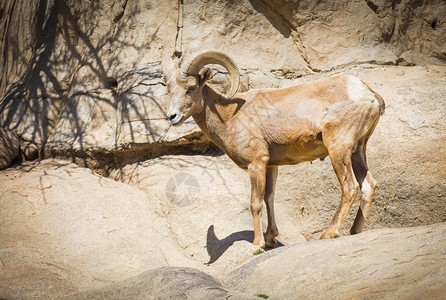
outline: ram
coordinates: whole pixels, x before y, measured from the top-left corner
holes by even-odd
[[[192,55],[180,66],[171,58],[163,61],[163,73],[171,98],[167,119],[173,126],[179,126],[187,119],[192,116],[205,135],[226,153],[239,167],[248,171],[251,187],[250,205],[254,224],[254,244],[263,247],[275,247],[278,233],[274,215],[274,195],[279,166],[321,159],[329,156],[334,170],[341,185],[342,197],[338,208],[329,226],[321,237],[325,239],[337,237],[357,195],[360,191],[360,206],[355,220],[350,230],[351,235],[362,231],[374,196],[376,184],[367,167],[366,152],[367,143],[385,109],[385,104],[382,98],[356,77],[345,75],[339,75],[287,88],[277,89],[258,89],[236,94],[240,80],[240,74],[237,66],[231,58],[222,52],[214,50],[203,50]],[[231,78],[231,89],[226,96],[219,93],[206,83],[212,77],[212,70],[205,67],[211,64],[221,65],[227,70]],[[260,219],[263,201],[266,202],[268,226],[264,236]]]

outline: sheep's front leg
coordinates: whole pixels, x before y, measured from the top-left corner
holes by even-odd
[[[253,218],[254,228],[254,239],[253,244],[258,245],[263,248],[265,246],[265,242],[260,218],[265,191],[266,175],[266,164],[263,162],[254,162],[249,165],[248,170],[250,178],[251,186],[251,210]]]

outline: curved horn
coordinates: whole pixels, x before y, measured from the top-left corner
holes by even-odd
[[[240,81],[240,73],[238,68],[234,61],[230,57],[223,53],[217,50],[204,50],[193,54],[181,67],[180,75],[185,79],[189,75],[198,75],[199,71],[206,65],[211,64],[217,64],[222,66],[228,71],[231,78],[231,88],[229,92],[226,97],[230,98],[234,96],[238,89]]]
[[[167,83],[176,70],[179,68],[177,63],[169,56],[165,56],[162,60],[161,66],[163,74],[164,80]]]

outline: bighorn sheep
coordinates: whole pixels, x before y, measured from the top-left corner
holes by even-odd
[[[385,104],[382,98],[356,77],[345,75],[339,75],[287,88],[277,89],[258,89],[236,94],[238,88],[240,75],[237,66],[232,59],[220,51],[207,50],[196,53],[183,63],[181,68],[171,58],[163,61],[163,74],[172,99],[166,116],[172,125],[179,126],[187,119],[192,116],[205,135],[219,147],[240,167],[248,171],[251,185],[251,208],[254,224],[254,244],[263,247],[275,247],[278,231],[274,216],[274,195],[279,166],[329,157],[342,189],[342,196],[340,204],[328,228],[321,237],[325,239],[339,236],[340,229],[350,210],[359,190],[361,191],[360,208],[349,234],[361,233],[370,208],[376,185],[368,169],[366,159],[366,150],[367,142],[385,109]],[[210,64],[218,64],[227,69],[232,80],[231,88],[227,96],[222,95],[205,83],[212,77],[212,70],[204,67]],[[260,218],[263,200],[266,204],[268,225],[264,238]]]

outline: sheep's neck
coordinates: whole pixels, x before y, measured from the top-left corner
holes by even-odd
[[[229,136],[227,125],[228,122],[242,106],[244,101],[242,100],[227,99],[207,85],[203,87],[202,95],[204,102],[204,107],[201,112],[193,116],[195,121],[208,138],[218,145],[223,150],[225,150],[225,141]]]

